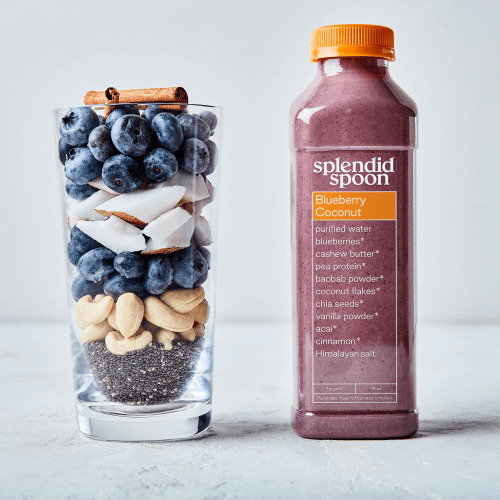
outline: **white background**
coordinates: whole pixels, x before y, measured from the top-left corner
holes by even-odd
[[[53,108],[81,105],[84,92],[114,86],[122,89],[181,85],[187,89],[191,102],[219,105],[226,109],[222,167],[218,307],[218,320],[280,320],[290,318],[290,276],[288,107],[315,75],[315,65],[308,61],[311,30],[326,24],[367,23],[388,25],[395,30],[396,62],[390,65],[393,77],[416,101],[420,110],[418,165],[418,250],[419,316],[420,320],[487,321],[500,319],[498,254],[500,245],[498,188],[500,177],[499,147],[499,2],[430,0],[408,1],[250,1],[86,1],[56,0],[3,2],[0,14],[0,90],[1,94],[0,147],[1,272],[0,311],[1,320],[65,319],[65,260],[51,116]]]

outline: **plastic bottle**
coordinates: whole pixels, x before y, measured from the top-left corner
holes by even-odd
[[[416,104],[394,82],[388,73],[388,62],[394,60],[394,35],[390,28],[371,25],[340,25],[317,28],[312,34],[311,60],[317,63],[317,76],[292,105],[290,115],[290,138],[292,154],[292,235],[294,279],[295,381],[292,426],[299,435],[310,438],[384,438],[407,437],[415,433],[418,427],[415,392],[414,177],[414,155],[416,144]]]

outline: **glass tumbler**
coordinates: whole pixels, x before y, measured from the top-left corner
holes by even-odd
[[[169,103],[104,105],[54,110],[58,152],[57,163],[62,191],[67,268],[69,326],[78,427],[82,433],[95,439],[127,441],[174,440],[194,437],[206,430],[211,420],[215,302],[217,215],[222,119],[222,109],[214,106]]]

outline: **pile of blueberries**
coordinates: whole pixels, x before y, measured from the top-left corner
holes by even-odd
[[[94,297],[98,294],[103,294],[111,296],[116,299],[122,294],[130,292],[143,298],[149,295],[160,295],[168,289],[189,288],[198,287],[206,281],[211,259],[210,251],[204,247],[197,246],[193,240],[189,247],[177,251],[170,255],[143,255],[133,252],[124,252],[117,254],[102,245],[75,226],[71,229],[71,239],[68,245],[68,257],[71,263],[76,266],[79,274],[73,282],[71,290],[73,298],[76,302],[82,297],[88,295]]]
[[[100,176],[105,184],[111,189],[119,193],[128,193],[140,189],[146,178],[155,182],[167,181],[174,177],[179,168],[192,174],[211,175],[217,164],[218,152],[216,144],[210,138],[217,125],[217,116],[208,110],[196,115],[180,112],[176,116],[171,112],[166,112],[158,105],[150,105],[141,115],[136,105],[122,105],[113,110],[101,125],[101,119],[91,107],[72,108],[62,119],[60,126],[59,156],[65,166],[66,184],[66,191],[69,196],[78,200],[84,200],[97,190],[87,183]]]
[[[72,108],[62,119],[60,126],[59,156],[65,168],[67,194],[77,200],[84,200],[97,191],[89,182],[100,176],[107,186],[118,193],[131,193],[144,185],[145,181],[162,182],[174,177],[179,168],[194,175],[201,174],[205,177],[213,172],[217,164],[217,146],[210,138],[217,124],[217,116],[208,110],[196,115],[180,112],[166,112],[158,105],[149,105],[142,114],[136,105],[122,105],[116,107],[105,120],[89,107]],[[132,292],[139,296],[159,295],[168,289],[197,287],[206,281],[210,264],[210,253],[208,249],[199,246],[192,240],[191,245],[170,255],[143,255],[131,252],[116,254],[96,241],[74,226],[68,246],[68,256],[71,263],[77,267],[79,275],[72,284],[72,294],[75,301],[86,295],[106,294],[116,298],[123,293]]]

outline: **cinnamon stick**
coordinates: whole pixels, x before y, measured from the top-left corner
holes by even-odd
[[[104,92],[88,91],[84,97],[84,104],[87,105],[117,103],[119,102],[119,94],[117,90],[113,87],[108,87]]]
[[[104,92],[88,91],[84,98],[84,104],[102,104],[119,103],[119,94],[116,88],[112,87],[108,87]],[[105,106],[103,114],[104,118],[107,118],[114,108],[114,106]]]
[[[104,92],[88,91],[84,97],[84,105],[91,105],[108,104],[129,103],[168,102],[183,103],[188,103],[188,95],[184,88],[180,87],[142,89],[118,90],[112,87],[108,87]]]
[[[107,118],[115,108],[115,106],[108,105],[104,107],[103,116],[105,118]]]

